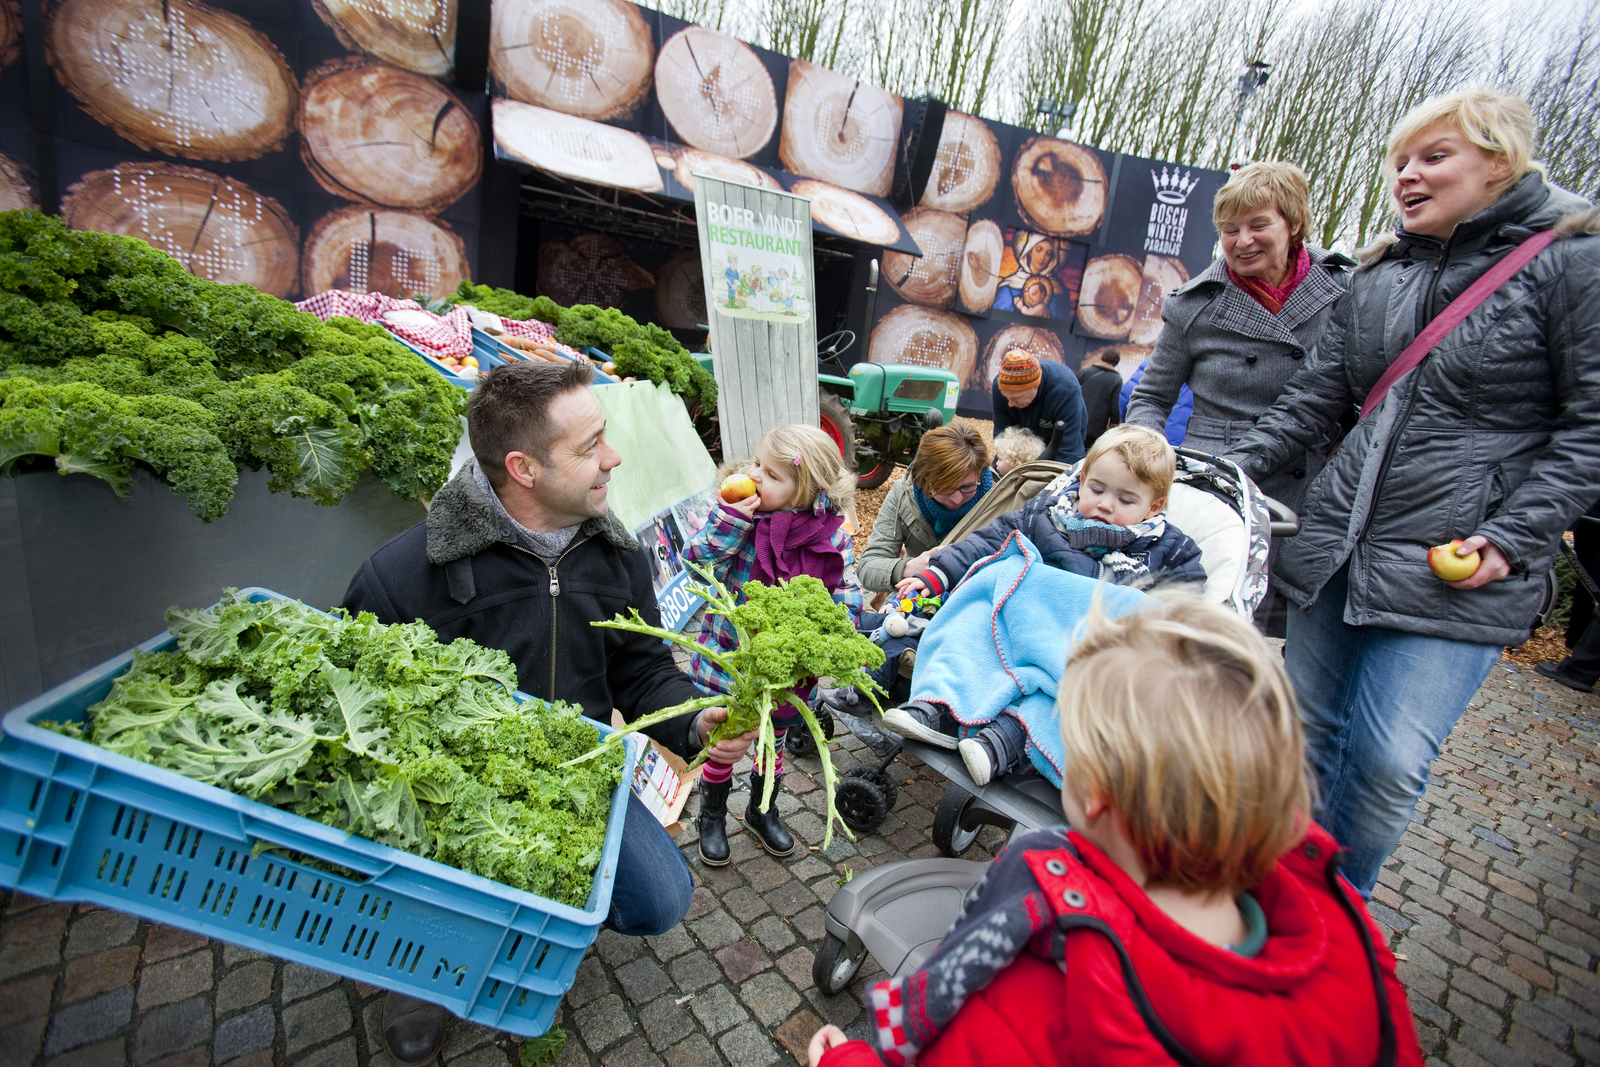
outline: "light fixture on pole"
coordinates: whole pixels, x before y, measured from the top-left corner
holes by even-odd
[[[1042,98],[1036,107],[1036,113],[1055,120],[1054,124],[1058,127],[1055,137],[1065,139],[1069,138],[1072,124],[1078,108],[1078,101],[1061,101],[1051,98]]]

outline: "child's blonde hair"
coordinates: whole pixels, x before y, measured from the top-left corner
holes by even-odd
[[[996,461],[1006,463],[1009,470],[1038,458],[1045,448],[1045,442],[1027,429],[1013,425],[1005,430],[994,439],[994,452]]]
[[[1112,621],[1095,605],[1077,642],[1070,649],[1058,700],[1069,791],[1082,802],[1098,797],[1122,819],[1150,883],[1189,890],[1246,890],[1261,881],[1279,857],[1299,842],[1307,829],[1312,795],[1295,698],[1281,660],[1247,620],[1192,594],[1160,589],[1139,609]]]
[[[1109,453],[1118,455],[1138,481],[1155,489],[1155,501],[1166,502],[1176,471],[1176,453],[1162,434],[1144,427],[1130,424],[1120,424],[1110,428],[1098,437],[1087,453],[1081,473],[1085,476],[1098,459]]]
[[[842,514],[849,508],[855,489],[856,473],[845,469],[839,450],[831,438],[818,427],[799,424],[789,424],[772,430],[763,436],[758,447],[766,447],[779,463],[795,468],[796,490],[794,505],[796,509],[810,508],[815,502],[821,491],[826,490],[833,512]]]

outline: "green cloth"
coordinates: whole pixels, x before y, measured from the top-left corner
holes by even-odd
[[[715,480],[716,466],[697,434],[682,400],[666,386],[641,381],[593,386],[593,393],[607,417],[606,439],[622,456],[623,463],[611,473],[609,508],[631,531],[654,518],[658,513],[685,498],[707,489]]]
[[[1247,932],[1243,942],[1237,946],[1229,944],[1222,947],[1245,958],[1252,958],[1258,955],[1264,946],[1268,933],[1264,912],[1258,902],[1248,893],[1241,893],[1236,899],[1236,903],[1246,924]]]

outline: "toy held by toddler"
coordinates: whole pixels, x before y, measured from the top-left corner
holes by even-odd
[[[1322,1067],[1423,1062],[1394,957],[1354,890],[1340,877],[1338,844],[1309,818],[1311,800],[1301,724],[1280,656],[1238,615],[1179,591],[1163,590],[1115,621],[1093,613],[1063,676],[1057,704],[1068,769],[1061,797],[1071,830],[1033,832],[1014,840],[995,859],[950,931],[919,970],[874,985],[865,997],[873,1046],[825,1026],[810,1042],[811,1067],[986,1064],[1101,1065],[1180,1063]]]
[[[852,541],[842,518],[854,491],[854,473],[844,469],[837,446],[819,427],[788,425],[770,431],[760,440],[755,458],[745,466],[758,491],[737,503],[720,502],[702,529],[685,544],[682,559],[710,567],[719,581],[743,603],[742,587],[752,579],[770,585],[802,575],[817,577],[857,619],[864,603],[856,577]],[[774,777],[774,795],[781,783],[785,734],[800,718],[786,705],[772,712],[777,766],[751,770],[751,797],[744,821],[762,847],[779,858],[793,854],[796,842],[780,819],[775,800],[764,813],[759,807],[767,773]],[[725,823],[727,798],[731,788],[732,766],[709,759],[702,767],[699,852],[706,865],[721,866],[730,862]],[[711,695],[729,693],[729,678],[712,659],[696,653],[688,670],[695,683]],[[698,642],[710,650],[727,651],[737,647],[737,634],[731,619],[707,614]]]

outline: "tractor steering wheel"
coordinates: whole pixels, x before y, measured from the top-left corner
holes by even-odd
[[[839,354],[853,346],[856,340],[856,336],[853,331],[847,329],[837,331],[825,336],[817,342],[817,356],[819,363],[831,361],[837,362]]]

